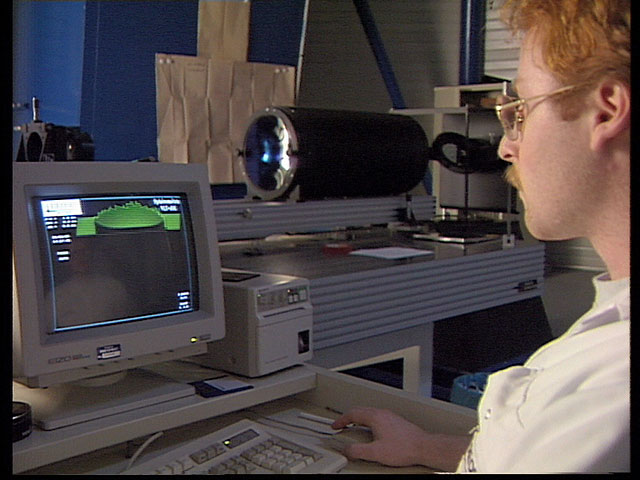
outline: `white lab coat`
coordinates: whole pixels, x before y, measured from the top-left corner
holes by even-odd
[[[596,297],[593,307],[562,336],[539,349],[523,366],[514,366],[491,375],[478,408],[478,423],[469,448],[458,466],[458,472],[617,472],[630,470],[630,280],[609,281],[607,274],[594,278]]]

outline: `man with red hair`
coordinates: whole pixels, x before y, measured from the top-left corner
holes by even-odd
[[[516,85],[517,97],[501,97],[495,108],[505,131],[498,154],[511,164],[505,178],[517,187],[525,208],[525,221],[530,232],[541,240],[559,240],[586,237],[606,264],[607,272],[594,278],[596,297],[592,308],[561,336],[535,353],[521,366],[515,366],[491,375],[478,408],[478,425],[468,437],[428,433],[389,411],[363,407],[354,408],[334,422],[335,429],[353,422],[371,427],[374,439],[371,443],[348,445],[345,455],[396,466],[416,464],[463,472],[618,472],[630,470],[630,312],[630,0],[507,0],[502,8],[502,18],[522,40]]]

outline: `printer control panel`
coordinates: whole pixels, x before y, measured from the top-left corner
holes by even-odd
[[[257,302],[258,311],[260,312],[278,309],[284,307],[286,307],[307,301],[309,297],[308,286],[300,286],[298,287],[292,287],[266,290],[258,292],[256,300]]]

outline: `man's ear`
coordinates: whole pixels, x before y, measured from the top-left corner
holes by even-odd
[[[602,151],[610,142],[623,134],[630,128],[631,114],[631,93],[630,86],[620,81],[613,79],[605,79],[598,83],[597,87],[593,92],[593,97],[595,101],[595,115],[593,118],[591,144],[591,148],[595,151]]]

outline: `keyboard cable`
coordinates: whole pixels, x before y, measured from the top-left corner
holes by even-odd
[[[137,459],[150,444],[164,434],[163,430],[154,434],[147,439],[136,451],[132,456],[123,472],[125,472],[131,468],[133,464]]]

